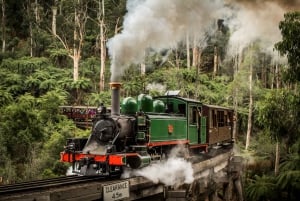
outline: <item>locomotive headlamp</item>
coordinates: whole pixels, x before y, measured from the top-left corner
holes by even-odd
[[[69,143],[66,147],[65,145],[65,149],[68,153],[69,152],[75,151],[75,144],[76,143],[73,142]]]
[[[97,113],[100,114],[106,114],[106,108],[102,102],[99,107],[97,109]]]

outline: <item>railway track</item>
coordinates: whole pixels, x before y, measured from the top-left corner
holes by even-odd
[[[41,190],[44,189],[49,189],[49,188],[62,186],[74,184],[78,184],[93,181],[102,180],[105,178],[101,177],[80,176],[66,176],[48,179],[38,180],[32,181],[13,184],[3,185],[5,186],[0,186],[0,198],[2,195],[6,195],[18,193],[23,193]]]

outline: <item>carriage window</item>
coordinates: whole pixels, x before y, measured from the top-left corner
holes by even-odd
[[[218,127],[223,127],[225,124],[224,111],[217,111],[218,125]]]
[[[211,127],[217,127],[217,116],[215,112],[215,110],[210,110],[211,119],[210,126]]]

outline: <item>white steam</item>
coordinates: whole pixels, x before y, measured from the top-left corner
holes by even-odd
[[[259,41],[264,50],[268,53],[273,54],[273,49],[275,43],[281,40],[281,35],[280,31],[278,27],[279,23],[283,18],[285,10],[276,3],[272,2],[263,2],[251,9],[250,7],[242,4],[236,5],[235,10],[236,14],[235,18],[230,20],[228,24],[232,33],[229,43],[230,46],[228,54],[230,55],[238,53],[240,54],[244,48],[254,42]]]
[[[122,32],[110,39],[107,44],[111,61],[111,81],[120,81],[123,71],[131,64],[137,64],[143,62],[146,50],[151,50],[158,52],[167,49],[175,48],[179,42],[186,41],[187,36],[192,41],[196,41],[199,43],[192,45],[202,46],[206,42],[202,40],[208,35],[213,35],[216,31],[216,26],[210,26],[216,24],[218,19],[225,19],[224,23],[230,28],[231,36],[229,42],[229,46],[228,55],[236,54],[240,54],[245,47],[256,41],[261,42],[261,49],[267,52],[277,56],[277,53],[273,54],[273,48],[275,43],[281,40],[281,34],[278,26],[283,17],[286,12],[300,9],[300,0],[205,0],[127,0],[127,13],[124,19],[123,28]]]
[[[128,0],[127,6],[128,12],[124,20],[123,27],[123,31],[112,38],[108,42],[109,53],[112,61],[111,68],[112,78],[111,76],[111,81],[118,81],[124,70],[132,63],[139,63],[143,60],[145,50],[149,48],[158,52],[162,50],[176,47],[178,42],[185,40],[188,33],[191,36],[197,36],[201,37],[212,22],[218,18],[220,14],[220,9],[223,7],[222,0],[216,0],[211,1],[205,0],[187,0],[189,1],[179,0]]]
[[[191,184],[194,180],[192,164],[183,158],[178,156],[178,153],[183,151],[183,149],[181,146],[174,148],[166,161],[162,161],[157,163],[150,164],[150,165],[138,170],[128,171],[124,173],[123,178],[126,178],[132,176],[142,176],[150,180],[154,183],[162,183],[168,186],[179,186],[185,184]]]
[[[142,176],[150,180],[155,183],[162,183],[168,186],[173,186],[192,183],[194,181],[192,164],[187,162],[187,161],[182,158],[169,158],[167,161],[160,163],[153,164],[135,172],[134,174],[137,176]]]
[[[73,170],[72,166],[70,166],[67,171],[66,174],[66,176],[78,175],[77,174],[72,172]]]

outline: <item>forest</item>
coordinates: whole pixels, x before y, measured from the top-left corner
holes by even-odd
[[[60,113],[59,106],[72,105],[99,106],[101,102],[108,106],[111,104],[109,82],[114,81],[122,82],[121,97],[134,96],[144,93],[154,96],[162,95],[168,90],[180,90],[181,96],[199,100],[204,103],[234,108],[235,120],[233,132],[236,153],[241,155],[245,158],[243,181],[246,200],[296,200],[300,195],[300,45],[300,4],[298,0],[265,0],[261,1],[241,0],[189,1],[177,0],[53,0],[49,1],[39,0],[0,0],[0,37],[0,184],[6,184],[65,175],[68,167],[59,161],[59,154],[63,149],[66,139],[72,137],[87,137],[91,131],[78,128],[72,121]]]

